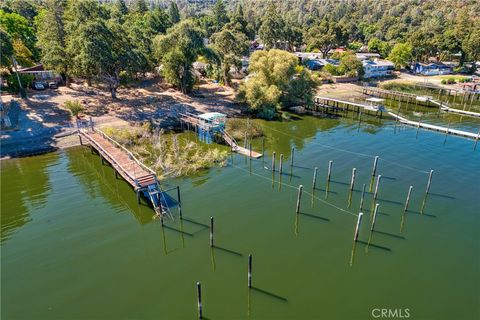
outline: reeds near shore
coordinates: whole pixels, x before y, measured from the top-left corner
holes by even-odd
[[[159,179],[170,178],[192,175],[203,169],[225,165],[228,152],[225,148],[215,144],[207,145],[197,141],[193,135],[188,133],[182,134],[166,133],[162,130],[154,130],[147,124],[137,127],[132,127],[127,129],[107,128],[103,131],[137,155],[140,160],[157,172]]]

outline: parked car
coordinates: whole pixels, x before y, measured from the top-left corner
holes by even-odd
[[[44,90],[45,88],[44,84],[37,82],[36,81],[33,85],[33,88],[36,90]]]
[[[57,82],[55,81],[50,81],[49,83],[48,81],[48,86],[50,89],[54,89],[58,88]]]

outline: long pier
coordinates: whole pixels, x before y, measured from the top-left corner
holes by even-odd
[[[136,193],[138,202],[140,203],[140,195],[143,194],[152,204],[156,214],[172,216],[169,210],[167,201],[162,191],[155,172],[136,158],[134,154],[112,138],[99,129],[95,128],[90,121],[90,125],[79,124],[78,132],[81,145],[88,143],[100,156],[103,163],[107,162],[112,166],[115,171],[115,177],[119,175],[128,183],[132,186]]]
[[[458,109],[449,107],[448,105],[436,100],[432,97],[428,96],[417,96],[417,95],[408,93],[382,89],[371,87],[363,87],[362,93],[366,95],[371,95],[379,97],[386,98],[394,100],[396,98],[404,102],[412,104],[418,104],[426,106],[437,106],[443,111],[467,116],[476,117],[480,117],[480,113]],[[440,93],[440,97],[442,96]]]
[[[441,132],[447,134],[455,135],[472,139],[477,140],[480,138],[480,131],[476,134],[474,133],[456,129],[452,129],[440,126],[425,123],[414,121],[409,120],[389,111],[388,114],[396,119],[400,122],[407,125],[419,128]]]

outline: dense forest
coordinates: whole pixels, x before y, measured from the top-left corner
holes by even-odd
[[[480,2],[476,0],[295,0],[274,1],[254,0],[214,0],[210,1],[188,0],[169,1],[165,0],[103,0],[5,0],[0,5],[0,23],[2,75],[12,77],[14,65],[29,66],[39,62],[61,74],[67,85],[72,76],[106,84],[114,98],[118,87],[148,72],[160,71],[165,80],[183,92],[189,92],[195,83],[191,65],[198,59],[209,63],[208,76],[230,86],[230,70],[241,67],[241,57],[247,55],[253,40],[263,43],[266,49],[318,51],[326,56],[336,47],[343,46],[354,51],[363,46],[392,60],[400,67],[407,66],[411,60],[425,61],[433,56],[443,59],[458,59],[462,66],[468,62],[480,60]],[[308,78],[301,86],[312,82]],[[264,59],[276,60],[273,56]],[[347,70],[349,60],[345,59]]]

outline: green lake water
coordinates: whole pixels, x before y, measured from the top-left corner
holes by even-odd
[[[99,157],[82,148],[1,162],[1,319],[193,319],[197,317],[195,282],[201,281],[204,316],[209,319],[372,319],[374,308],[409,309],[410,319],[480,319],[480,265],[479,216],[480,146],[474,151],[473,141],[421,130],[417,137],[415,128],[395,127],[393,122],[370,121],[359,126],[355,120],[303,117],[289,122],[262,122],[266,135],[266,157],[252,161],[233,154],[225,168],[215,168],[190,178],[165,181],[164,188],[180,185],[184,220],[180,220],[176,209],[172,210],[176,221],[166,220],[164,229],[146,204],[137,204],[135,193],[123,180],[116,180],[112,168],[102,164]],[[382,175],[377,201],[380,205],[374,233],[369,232],[373,194],[367,191],[358,243],[352,241],[358,213],[362,183],[370,189],[372,164],[374,155],[380,156],[377,173]],[[284,153],[283,176],[276,172],[272,181],[271,162],[272,150],[278,157]],[[249,254],[253,254],[253,289],[247,289],[247,263]],[[215,217],[215,248],[210,248],[208,224],[211,216]],[[295,214],[297,188],[301,183],[304,187],[299,215]],[[409,185],[414,187],[408,212],[402,212]],[[349,196],[349,185],[353,166],[357,169],[354,191]],[[424,198],[430,168],[434,173],[429,196]],[[331,181],[326,192],[327,166],[333,160]],[[313,167],[319,167],[316,190],[312,190]],[[294,166],[290,167],[291,147],[295,147]],[[253,149],[260,150],[261,140],[256,140]]]

